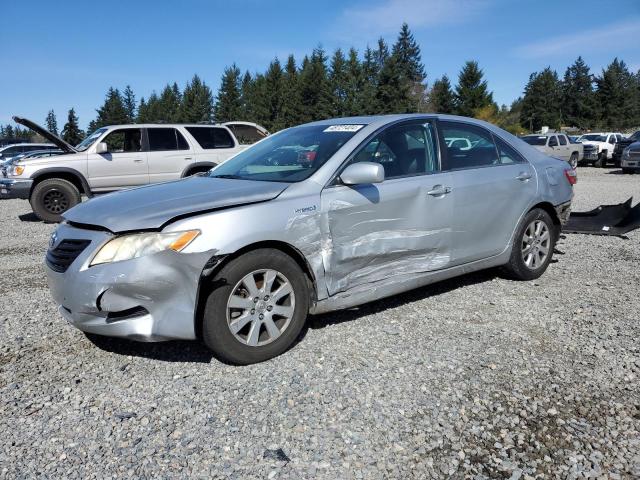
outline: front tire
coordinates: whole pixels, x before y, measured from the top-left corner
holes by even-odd
[[[598,159],[594,162],[594,166],[598,168],[605,168],[607,163],[607,153],[608,152],[604,151],[599,154]]]
[[[46,222],[60,222],[64,212],[81,202],[81,195],[77,188],[70,182],[66,180],[58,178],[50,178],[42,181],[36,184],[31,193],[30,198],[30,203],[33,211],[38,218]]]
[[[215,276],[214,284],[221,284],[211,292],[206,303],[203,321],[203,340],[219,359],[230,364],[245,365],[265,361],[281,354],[291,347],[298,337],[305,323],[309,308],[309,290],[307,278],[296,262],[284,252],[274,249],[259,249],[247,253],[231,261]]]
[[[557,229],[548,213],[542,209],[536,208],[526,214],[514,237],[510,261],[503,267],[508,277],[518,280],[532,280],[540,277],[546,270],[551,261],[557,237]]]
[[[575,153],[572,153],[570,158],[569,161],[570,166],[574,169],[576,169],[578,165],[579,162],[578,161],[579,156],[578,153],[574,152]]]

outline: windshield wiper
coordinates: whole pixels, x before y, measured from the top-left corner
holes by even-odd
[[[244,177],[238,175],[228,174],[221,174],[219,175],[213,175],[209,177],[214,178],[233,179],[244,179]]]

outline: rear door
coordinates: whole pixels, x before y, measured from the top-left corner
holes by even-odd
[[[193,153],[187,141],[184,137],[176,128],[168,127],[150,127],[146,129],[148,145],[147,159],[148,163],[149,182],[152,183],[171,180],[179,178],[193,160]]]
[[[481,126],[455,121],[439,121],[439,129],[443,138],[440,144],[444,146],[444,170],[451,173],[452,190],[450,195],[453,199],[452,240],[453,244],[452,265],[458,265],[490,257],[501,253],[509,244],[512,234],[522,215],[528,207],[537,190],[535,171],[529,163],[508,144]],[[472,146],[468,151],[447,146],[447,138],[468,138]]]
[[[194,138],[201,150],[196,153],[197,161],[210,161],[216,164],[222,163],[239,151],[237,144],[227,128],[210,126],[187,126],[185,130]]]
[[[356,288],[368,288],[378,282],[409,275],[420,276],[449,266],[451,241],[452,200],[447,191],[450,181],[450,174],[440,172],[438,167],[437,138],[433,123],[422,120],[409,122],[386,128],[356,151],[346,165],[364,161],[381,163],[385,170],[385,179],[382,183],[350,186],[340,184],[339,179],[324,189],[321,196],[321,210],[327,218],[330,239],[324,260],[328,290],[330,295]]]
[[[121,128],[110,131],[101,141],[106,143],[108,147],[108,152],[102,154],[92,153],[88,154],[88,180],[92,189],[101,190],[108,190],[147,184],[149,183],[149,177],[147,161],[147,153],[143,145],[143,132],[141,128]]]
[[[558,134],[557,136],[559,145],[558,149],[561,156],[559,157],[563,160],[568,161],[571,153],[570,143],[567,138],[564,134]]]

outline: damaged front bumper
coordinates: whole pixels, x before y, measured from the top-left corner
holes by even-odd
[[[80,229],[64,224],[58,228],[51,250],[55,250],[62,242],[70,240],[90,242],[63,272],[47,259],[46,266],[49,287],[63,317],[72,325],[85,332],[108,336],[123,337],[141,341],[157,341],[173,339],[196,339],[194,315],[196,305],[199,281],[205,266],[213,254],[211,251],[196,253],[179,253],[167,251],[128,260],[89,267],[89,263],[98,249],[114,236],[108,232]]]

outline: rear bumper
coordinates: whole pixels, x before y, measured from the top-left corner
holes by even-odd
[[[569,201],[556,206],[555,207],[556,213],[561,224],[561,225],[565,225],[569,218],[571,210],[571,201]]]
[[[28,199],[33,183],[33,179],[16,179],[0,178],[0,198],[11,199]]]

